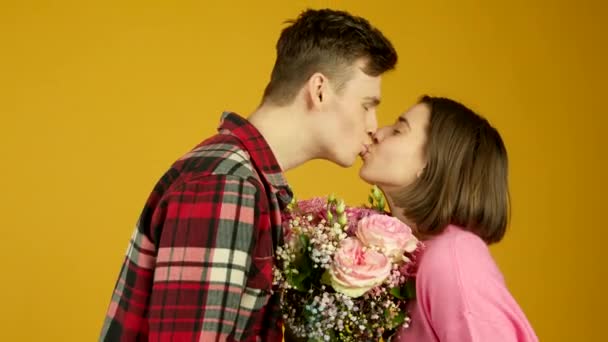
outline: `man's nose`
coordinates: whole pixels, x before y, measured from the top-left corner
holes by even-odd
[[[378,124],[377,120],[376,111],[375,109],[371,109],[369,114],[368,117],[366,125],[368,133],[374,134],[377,130],[378,128]]]

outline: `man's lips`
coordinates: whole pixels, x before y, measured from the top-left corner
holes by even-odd
[[[367,156],[368,156],[370,151],[369,147],[370,146],[364,145],[362,151],[358,154],[362,157],[361,158],[365,160]]]

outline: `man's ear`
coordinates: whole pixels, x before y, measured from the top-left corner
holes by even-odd
[[[323,74],[319,73],[314,73],[309,79],[307,83],[307,88],[308,98],[312,107],[315,108],[320,108],[324,103],[327,99],[326,97],[327,93],[326,90],[328,86],[328,80]]]

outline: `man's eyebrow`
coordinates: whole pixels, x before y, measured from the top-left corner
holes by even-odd
[[[381,101],[379,97],[373,96],[367,96],[363,99],[368,102],[372,105],[374,106],[378,106],[379,105]]]

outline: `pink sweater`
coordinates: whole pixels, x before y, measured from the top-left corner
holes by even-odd
[[[442,341],[467,342],[539,341],[523,312],[509,292],[502,275],[492,257],[486,244],[478,236],[451,225],[440,235],[424,243],[427,247],[420,261],[416,284],[417,300],[410,303],[409,309],[412,320],[409,328],[402,330],[396,341],[407,342],[413,341],[426,342]]]

